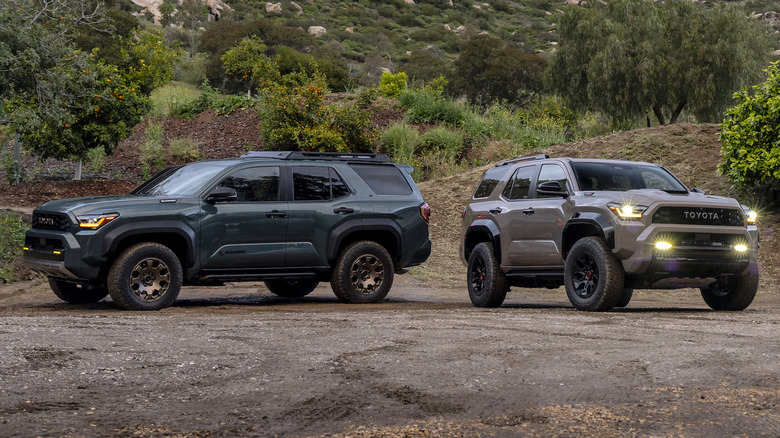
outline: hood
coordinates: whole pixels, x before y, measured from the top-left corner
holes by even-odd
[[[153,197],[141,195],[112,195],[110,196],[98,196],[71,198],[56,200],[47,202],[36,209],[36,211],[47,212],[54,212],[80,214],[97,214],[115,212],[119,212],[124,209],[145,206],[148,208],[153,205],[158,207],[162,199],[172,199],[169,197]]]
[[[607,193],[614,195],[609,197],[610,202],[625,203],[636,205],[642,205],[651,207],[655,204],[678,206],[695,206],[713,208],[728,208],[741,209],[740,204],[735,199],[724,197],[691,192],[678,194],[654,189],[643,189],[639,190],[631,190],[623,192],[604,192],[600,197],[607,197]]]

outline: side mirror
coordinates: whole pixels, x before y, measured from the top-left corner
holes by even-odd
[[[561,185],[559,181],[547,181],[542,183],[537,186],[537,195],[557,197],[565,198],[569,196],[569,192],[565,190]]]
[[[237,198],[237,193],[234,188],[226,187],[217,187],[206,197],[205,202],[212,204],[220,202],[226,202],[235,201]]]
[[[703,190],[698,188],[694,188],[690,190],[691,192],[703,195],[707,193]]]

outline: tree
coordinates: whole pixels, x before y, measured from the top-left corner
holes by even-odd
[[[733,107],[728,109],[726,118],[722,123],[722,130],[720,134],[722,159],[718,169],[721,174],[725,174],[737,187],[746,188],[767,185],[775,189],[780,189],[780,68],[776,61],[766,69],[767,79],[763,84],[744,89],[734,95],[738,103]]]
[[[688,0],[658,3],[641,0],[614,0],[607,3],[589,2],[585,7],[570,7],[561,15],[559,29],[559,45],[547,74],[550,87],[563,97],[572,108],[582,110],[599,110],[608,115],[618,124],[643,116],[652,111],[660,124],[675,123],[685,107],[701,121],[719,120],[735,91],[754,81],[769,55],[767,26],[746,16],[738,7],[718,4],[712,7],[697,5]]]
[[[498,39],[485,35],[475,35],[461,45],[460,54],[454,63],[454,75],[451,83],[454,91],[465,95],[473,102],[479,105],[486,106],[493,102],[504,101],[510,104],[521,105],[527,102],[542,91],[544,71],[547,65],[546,60],[535,54],[528,54],[518,49],[504,44]]]
[[[260,38],[256,36],[251,36],[243,39],[234,47],[227,51],[221,58],[226,73],[239,78],[240,82],[245,84],[245,88],[248,94],[253,90],[259,87],[263,88],[267,86],[269,81],[278,79],[278,70],[270,59],[265,53],[266,47]]]
[[[42,157],[52,157],[60,159],[83,158],[88,150],[100,146],[110,153],[120,139],[130,134],[132,128],[148,108],[148,101],[135,84],[126,79],[118,68],[106,64],[93,53],[78,50],[73,43],[74,36],[83,28],[102,29],[106,23],[101,6],[91,4],[86,0],[66,1],[47,1],[7,0],[0,10],[0,125],[10,125],[12,131],[18,134],[26,147]]]

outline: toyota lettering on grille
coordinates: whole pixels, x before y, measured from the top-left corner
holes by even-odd
[[[38,222],[43,225],[51,226],[55,226],[56,222],[54,218],[50,217],[38,217]]]
[[[721,216],[717,212],[703,211],[683,211],[684,215],[686,219],[699,219],[716,220],[720,220]]]

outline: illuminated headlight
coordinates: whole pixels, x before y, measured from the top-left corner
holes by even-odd
[[[638,219],[642,218],[643,213],[648,207],[639,205],[635,205],[618,203],[609,203],[607,205],[609,209],[613,211],[616,215],[622,219]]]
[[[757,214],[754,210],[749,210],[747,213],[747,218],[746,220],[748,225],[756,225],[757,221]]]
[[[97,229],[118,217],[120,215],[117,213],[107,213],[109,214],[95,215],[90,215],[77,217],[79,224],[80,228],[85,229]]]
[[[740,252],[744,252],[748,250],[748,246],[744,244],[737,244],[733,247],[736,251]]]
[[[655,245],[656,249],[664,251],[671,249],[673,245],[670,243],[666,241],[657,241]]]

